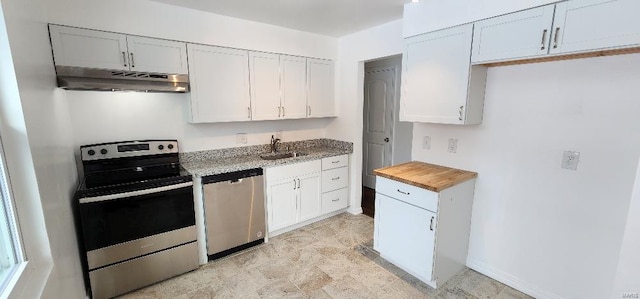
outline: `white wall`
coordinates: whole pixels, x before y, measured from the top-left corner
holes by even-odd
[[[19,298],[33,298],[40,297],[46,282],[55,288],[64,283],[64,291],[57,293],[66,298],[78,298],[81,294],[82,283],[71,211],[71,195],[75,186],[76,174],[72,151],[68,112],[64,100],[54,95],[55,80],[46,24],[45,1],[35,0],[2,0],[2,6],[5,14],[10,54],[3,49],[2,68],[2,118],[3,123],[2,134],[13,192],[17,207],[23,242],[29,264],[25,283],[14,288],[12,296]],[[10,69],[15,69],[13,84],[5,85],[11,78]]]
[[[619,258],[616,277],[611,298],[623,298],[622,293],[633,294],[640,294],[640,275],[638,271],[640,268],[640,180],[640,163],[636,175],[632,198],[629,207],[626,224],[625,231]]]
[[[640,129],[640,101],[636,98],[640,91],[637,81],[640,75],[640,54],[493,68],[488,70],[483,123],[477,127],[424,124],[414,124],[413,159],[475,171],[479,173],[474,201],[468,265],[495,277],[515,283],[536,297],[549,298],[555,295],[566,298],[607,298],[611,293],[640,151],[640,139],[635,137]],[[563,150],[581,151],[578,172],[560,169]],[[447,138],[458,138],[458,151],[455,155],[447,152]],[[432,137],[432,150],[423,150],[420,145],[424,135]]]
[[[186,114],[188,110],[188,95],[67,91],[60,91],[69,105],[75,146],[99,142],[154,138],[175,138],[179,140],[182,152],[240,146],[245,145],[236,143],[235,133],[248,133],[248,145],[269,143],[271,134],[282,130],[284,141],[308,139],[325,137],[325,128],[332,119],[318,120],[297,120],[215,124],[188,124]],[[337,54],[337,39],[254,22],[247,21],[149,1],[105,1],[58,0],[49,2],[49,22],[60,24],[199,43],[330,59],[335,59]]]
[[[336,46],[338,42],[335,38],[254,22],[199,11],[146,0],[131,1],[123,0],[102,1],[96,0],[47,0],[49,19],[51,23],[154,37],[229,47],[330,59],[334,59],[337,54]]]
[[[337,74],[337,81],[336,107],[339,117],[328,126],[326,137],[349,141],[354,143],[350,167],[350,213],[361,213],[362,173],[362,145],[364,93],[363,89],[364,79],[364,61],[400,54],[402,50],[403,43],[401,34],[402,22],[398,20],[340,38],[339,45],[338,60],[336,64]]]
[[[324,137],[327,125],[333,120],[296,120],[277,122],[193,125],[186,123],[187,95],[64,91],[55,88],[55,76],[46,23],[52,23],[194,42],[313,57],[333,59],[337,57],[337,39],[185,9],[149,1],[106,1],[58,0],[54,1],[34,0],[1,0],[7,16],[8,30],[30,145],[40,194],[42,209],[38,208],[36,190],[24,190],[35,202],[27,210],[44,211],[45,225],[38,228],[45,241],[47,232],[51,243],[41,248],[42,255],[53,254],[54,267],[43,296],[47,298],[80,298],[84,296],[83,283],[71,209],[71,196],[77,184],[74,152],[80,144],[128,139],[151,138],[178,138],[184,151],[236,146],[234,133],[248,133],[249,144],[267,143],[271,134],[284,129],[284,141]],[[28,154],[26,132],[16,131],[16,135],[23,134],[22,142],[9,145]],[[29,290],[38,295],[42,290],[42,286],[33,285]],[[20,167],[29,167],[29,156]],[[11,111],[22,115],[18,108]],[[35,233],[24,238],[38,237]],[[35,187],[32,179],[30,186]]]
[[[403,36],[407,37],[475,21],[517,11],[552,3],[559,2],[559,0],[521,0],[517,1],[509,0],[476,0],[472,1],[466,0],[422,0],[417,3],[411,3],[405,4],[403,14],[404,25],[403,32]]]

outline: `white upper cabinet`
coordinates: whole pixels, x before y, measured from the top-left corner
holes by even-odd
[[[307,117],[324,117],[335,116],[334,107],[334,69],[333,62],[329,60],[314,59],[308,58],[307,61],[307,80],[308,98]]]
[[[188,74],[186,43],[135,36],[127,36],[127,41],[129,56],[130,70],[163,73],[178,74]]]
[[[251,115],[249,87],[249,70],[248,51],[210,46],[188,44],[191,93],[191,123],[214,122],[246,121],[251,120]]]
[[[281,94],[282,118],[291,119],[305,118],[307,115],[307,107],[306,74],[307,70],[306,65],[306,59],[302,57],[289,56],[285,55],[280,55],[281,75]]]
[[[188,74],[186,44],[182,42],[172,41],[107,32],[54,25],[50,25],[50,35],[56,66],[80,67],[115,70],[126,70],[161,73],[178,74]]]
[[[480,21],[474,24],[472,63],[477,63],[537,56],[548,54],[551,37],[551,30],[554,13],[554,5],[550,5]]]
[[[85,29],[54,25],[50,25],[49,28],[55,64],[59,66],[82,67],[117,70],[129,70],[128,53],[126,35]]]
[[[405,49],[403,57],[402,89],[400,113],[400,121],[406,121],[451,124],[476,124],[481,122],[484,93],[484,85],[486,78],[486,71],[485,67],[472,68],[470,62],[473,25],[469,24],[425,34],[405,39]]]
[[[265,120],[307,118],[306,58],[291,56],[258,52],[250,52],[251,96],[252,120]]]
[[[640,19],[637,14],[640,10],[640,1],[636,0],[575,0],[560,3],[556,5],[551,53],[563,53],[580,52],[603,49],[628,47],[640,44]]]
[[[282,114],[282,110],[280,96],[280,55],[260,52],[250,52],[249,55],[251,86],[251,98],[252,120],[270,120],[279,119]]]

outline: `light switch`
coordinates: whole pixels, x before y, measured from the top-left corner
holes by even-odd
[[[430,149],[431,147],[431,140],[430,136],[424,136],[423,139],[422,148],[425,149]]]

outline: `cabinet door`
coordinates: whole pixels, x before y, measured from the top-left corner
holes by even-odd
[[[305,118],[307,113],[307,102],[306,79],[306,58],[282,55],[280,56],[281,70],[281,94],[282,92],[281,104],[283,108],[282,114],[282,118],[289,119]]]
[[[563,53],[578,52],[599,49],[629,47],[640,44],[640,19],[638,15],[640,8],[640,1],[634,0],[576,0],[558,3],[556,9],[553,29],[554,33],[550,53]]]
[[[377,230],[375,234],[377,247],[382,257],[390,261],[420,279],[428,281],[433,280],[433,267],[434,259],[436,214],[431,212],[397,200],[376,192],[376,214],[375,221]]]
[[[251,119],[249,87],[248,58],[248,52],[244,50],[239,50],[219,47],[188,44],[189,64],[189,74],[191,90],[190,97],[192,123],[213,122],[246,121]]]
[[[174,74],[188,74],[187,58],[186,43],[182,42],[171,41],[137,36],[127,36],[127,43],[131,70],[146,72],[150,72]]]
[[[298,188],[299,195],[298,222],[300,222],[319,216],[321,212],[320,181],[321,183],[320,173],[314,173],[298,177],[299,190]]]
[[[400,121],[407,121],[452,124],[464,124],[464,119],[463,115],[467,100],[469,83],[471,48],[473,25],[469,24],[426,34],[406,39],[403,60],[402,89],[400,113]]]
[[[307,58],[307,73],[308,95],[308,106],[307,117],[323,117],[334,116],[334,75],[333,62],[328,60],[315,59]]]
[[[271,184],[267,187],[268,209],[268,221],[269,233],[285,227],[295,224],[297,219],[297,192],[296,187],[298,181],[292,178]]]
[[[473,63],[533,57],[547,54],[551,38],[551,30],[554,12],[554,4],[542,7],[493,18],[477,22],[474,25],[472,61]]]
[[[117,70],[129,70],[129,66],[126,39],[126,35],[99,31],[54,25],[49,25],[50,34],[55,64],[57,66],[86,67],[91,68]]]
[[[252,120],[272,120],[280,118],[281,114],[280,93],[280,58],[278,54],[274,54],[257,52],[250,52],[249,56],[251,84],[251,98]]]

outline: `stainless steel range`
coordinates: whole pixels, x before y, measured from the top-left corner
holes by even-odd
[[[178,144],[176,140],[144,140],[87,145],[80,147],[84,178],[76,194],[74,202],[87,289],[93,298],[109,298],[197,268],[198,262],[192,177],[181,168],[178,157]]]

